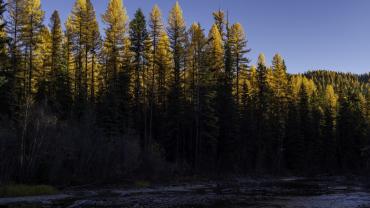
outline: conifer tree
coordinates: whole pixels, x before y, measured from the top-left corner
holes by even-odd
[[[184,164],[184,144],[185,140],[184,140],[181,127],[182,117],[184,109],[183,105],[184,97],[181,85],[182,85],[181,73],[183,73],[184,69],[185,52],[186,36],[186,25],[183,17],[183,13],[178,1],[174,6],[171,10],[168,20],[168,33],[170,40],[170,45],[172,52],[173,63],[173,67],[170,72],[171,76],[170,78],[168,98],[167,121],[167,129],[168,129],[166,138],[167,142],[167,156],[170,161],[175,161],[179,164]]]
[[[298,103],[299,98],[298,96],[302,78],[303,77],[293,77],[289,80],[288,91],[291,96],[288,102],[288,108],[286,124],[286,136],[284,142],[284,156],[285,166],[288,170],[298,174],[302,170],[305,163],[304,152],[305,150],[304,139],[300,129],[301,123],[299,112]]]
[[[105,13],[103,16],[103,21],[107,26],[105,30],[105,35],[106,37],[104,41],[104,47],[105,55],[107,60],[106,62],[107,74],[109,74],[108,79],[116,79],[118,71],[122,68],[123,61],[122,59],[124,52],[128,47],[125,43],[127,38],[128,30],[127,25],[128,27],[128,19],[127,12],[121,0],[111,0]]]
[[[358,171],[362,164],[361,153],[361,147],[368,142],[368,137],[366,140],[366,123],[364,117],[363,111],[365,106],[365,102],[364,98],[362,94],[357,92],[349,92],[340,95],[339,101],[338,122],[337,126],[338,146],[338,153],[339,165],[340,171],[346,171],[350,170],[354,171]]]
[[[217,144],[217,150],[218,168],[224,171],[232,170],[235,168],[230,161],[233,161],[235,156],[231,149],[235,147],[235,136],[234,132],[235,128],[232,124],[235,122],[233,112],[234,114],[234,104],[232,94],[232,78],[225,70],[225,46],[220,32],[216,24],[214,24],[211,29],[209,36],[209,42],[207,52],[209,55],[209,68],[212,77],[211,88],[216,94],[215,101],[216,105],[215,107],[217,114],[217,126],[219,130]]]
[[[13,94],[14,90],[14,75],[13,71],[10,67],[9,52],[9,42],[6,31],[6,24],[4,14],[6,10],[6,5],[3,0],[1,0],[0,3],[0,114],[5,116],[10,117],[12,113],[12,100],[15,95]]]
[[[235,89],[236,93],[237,105],[239,102],[239,91],[240,91],[239,87],[240,76],[242,68],[246,69],[249,62],[248,58],[244,56],[250,51],[247,47],[247,42],[245,33],[243,28],[241,24],[237,23],[231,26],[230,33],[229,42],[230,46],[231,54],[234,60],[233,66],[234,70],[233,70],[236,75],[236,84]]]
[[[274,146],[276,146],[276,150],[274,150],[274,155],[276,155],[275,160],[276,171],[281,171],[283,161],[283,148],[284,140],[286,132],[285,128],[286,126],[286,119],[288,103],[287,96],[288,77],[287,75],[285,63],[282,57],[278,53],[273,57],[272,66],[272,71],[273,75],[272,86],[274,99],[272,105],[272,121],[273,135],[275,139]]]
[[[51,40],[51,76],[52,74],[51,83],[51,96],[53,100],[55,110],[62,118],[66,118],[68,115],[71,107],[72,101],[70,83],[70,79],[68,71],[68,59],[65,55],[69,56],[68,52],[69,48],[68,43],[66,48],[63,47],[66,45],[62,29],[61,22],[58,11],[54,11],[50,20]]]
[[[172,68],[172,64],[173,62],[170,45],[170,41],[168,35],[164,32],[162,32],[159,38],[156,58],[155,62],[158,64],[158,74],[157,79],[158,87],[157,85],[158,99],[158,104],[162,112],[165,112],[167,107],[166,105],[167,103],[167,98],[169,83],[169,75],[170,71]]]
[[[130,33],[131,49],[133,53],[134,59],[133,63],[134,67],[134,85],[133,89],[134,95],[134,109],[135,121],[135,125],[137,129],[141,134],[142,144],[145,150],[149,147],[148,144],[149,139],[147,136],[147,121],[146,119],[147,109],[145,88],[147,75],[146,70],[146,59],[145,55],[146,49],[146,41],[148,37],[148,33],[146,27],[146,22],[145,17],[140,9],[136,11],[134,19],[130,23]]]
[[[73,88],[72,92],[72,95],[74,95],[76,91],[76,86],[74,85],[75,77],[75,62],[73,53],[74,49],[73,40],[73,28],[72,19],[70,15],[66,20],[65,24],[64,41],[63,48],[65,49],[64,51],[64,55],[66,59],[66,68],[71,84],[71,88]]]
[[[241,77],[239,84],[240,88],[240,94],[239,101],[240,99],[239,110],[239,118],[240,116],[239,125],[239,132],[238,130],[239,138],[239,156],[240,168],[245,174],[255,169],[254,164],[253,158],[255,158],[256,144],[255,137],[256,139],[256,109],[257,81],[257,75],[256,68],[253,64],[249,70],[242,70],[240,75]]]
[[[219,31],[223,41],[224,39],[225,35],[226,37],[225,27],[229,27],[227,25],[228,23],[226,19],[225,21],[225,12],[220,9],[214,12],[213,13],[213,17],[216,25]],[[226,28],[226,30],[229,30],[229,28]]]
[[[286,69],[285,62],[281,56],[280,54],[276,54],[273,58],[272,65],[274,79],[273,81],[274,93],[275,95],[278,99],[282,99],[286,98],[287,88],[286,90],[288,83],[288,79]]]
[[[336,94],[332,85],[327,85],[325,91],[324,103],[325,103],[323,107],[324,113],[323,127],[322,128],[324,151],[324,164],[327,169],[327,171],[332,171],[335,167],[336,161],[335,163],[336,146],[337,148],[335,137],[336,122],[335,122],[337,115],[337,107],[338,97]]]
[[[37,58],[34,62],[35,66],[34,68],[39,69],[35,73],[35,93],[36,91],[35,100],[39,103],[44,102],[52,100],[51,89],[51,84],[53,76],[51,69],[51,60],[52,56],[51,49],[52,45],[51,36],[50,32],[48,28],[44,26],[40,31],[39,38],[39,44],[37,48],[34,53]]]
[[[42,69],[38,69],[35,62],[37,58],[35,52],[40,43],[40,34],[43,27],[44,12],[41,8],[41,4],[40,0],[30,0],[23,2],[21,17],[21,22],[22,26],[21,33],[21,38],[25,52],[27,69],[26,82],[26,86],[25,87],[26,91],[26,95],[29,96],[34,92],[36,83],[36,79],[35,74]]]
[[[210,66],[210,70],[214,73],[214,79],[217,79],[217,76],[220,76],[223,71],[224,67],[224,48],[222,40],[222,37],[217,26],[217,25],[214,24],[211,29],[208,38],[210,42],[208,46],[209,46],[208,50],[211,62]]]
[[[4,0],[0,0],[0,62],[1,64],[0,71],[4,72],[4,68],[5,70],[8,66],[8,40],[6,32],[6,24],[7,24],[5,19],[4,14],[6,11],[6,5],[4,2]]]
[[[129,125],[130,121],[129,107],[131,100],[131,91],[130,87],[131,77],[131,43],[128,36],[128,18],[126,9],[123,4],[122,0],[110,0],[106,11],[102,17],[106,26],[105,31],[105,39],[103,42],[102,52],[103,56],[103,64],[100,76],[102,77],[103,81],[100,86],[100,100],[98,104],[98,109],[99,125],[104,129],[106,136],[118,136],[126,132],[131,126]]]
[[[96,83],[98,71],[97,58],[101,45],[101,40],[99,27],[94,8],[90,0],[87,0],[86,3],[87,15],[86,19],[87,35],[87,41],[85,49],[85,54],[86,82],[87,87],[85,87],[89,89],[89,98],[91,103],[95,103]],[[88,68],[90,64],[90,70]]]
[[[266,64],[265,58],[264,54],[260,54],[258,58],[257,75],[257,82],[258,86],[256,98],[256,125],[257,129],[256,136],[257,144],[256,167],[257,171],[267,171],[264,169],[268,168],[267,161],[272,161],[269,154],[271,150],[267,139],[271,138],[271,132],[269,116],[269,112],[271,108],[270,103],[271,105],[271,86],[269,80],[269,70]]]
[[[51,54],[51,69],[53,76],[53,77],[57,77],[57,73],[64,67],[63,64],[63,55],[64,57],[63,48],[63,44],[64,40],[61,22],[58,11],[54,11],[51,17],[50,21],[52,49]]]
[[[301,153],[303,156],[304,160],[308,160],[309,158],[308,154],[312,151],[311,146],[312,133],[311,129],[313,120],[312,117],[312,110],[310,100],[312,95],[309,88],[309,81],[305,78],[304,77],[300,86],[299,97],[298,105],[300,120],[300,130],[303,140],[303,146],[305,147],[305,151]],[[306,167],[301,167],[305,170],[307,168],[307,163],[305,165]]]
[[[202,66],[199,70],[198,76],[197,91],[197,97],[196,120],[195,157],[195,162],[194,166],[197,171],[214,171],[217,167],[217,162],[220,161],[222,162],[220,156],[228,156],[222,152],[219,156],[218,153],[224,149],[220,146],[218,141],[219,137],[219,117],[218,117],[216,100],[217,92],[215,86],[215,82],[213,72],[207,67]]]
[[[155,5],[152,10],[150,14],[150,20],[149,25],[150,29],[149,36],[151,39],[152,54],[151,73],[150,77],[151,79],[151,93],[154,97],[154,92],[156,87],[158,88],[158,84],[157,86],[155,86],[155,81],[158,68],[157,56],[158,48],[158,44],[162,34],[164,32],[164,28],[162,20],[162,15],[160,10],[158,6],[156,5]]]
[[[87,29],[85,20],[86,16],[86,10],[87,6],[86,4],[86,0],[76,0],[76,1],[69,18],[69,27],[71,35],[71,40],[73,45],[73,49],[74,69],[74,112],[77,117],[81,117],[83,115],[83,111],[86,109],[87,95],[87,89],[85,83],[85,79],[86,69],[84,65],[85,53],[86,44],[87,40]]]
[[[157,105],[159,100],[158,96],[159,92],[157,91],[159,87],[158,78],[158,68],[159,62],[157,62],[158,58],[158,44],[160,40],[162,33],[164,33],[164,28],[162,20],[162,15],[159,8],[156,4],[152,10],[150,14],[150,18],[149,25],[150,29],[149,33],[149,37],[151,41],[147,50],[149,50],[151,59],[149,64],[150,69],[150,73],[148,79],[149,82],[148,87],[149,87],[148,91],[149,105],[150,109],[149,116],[149,138],[157,137],[153,132],[156,127],[154,126],[159,126],[159,120],[155,117],[158,117],[161,113],[157,111]]]
[[[9,45],[10,55],[10,65],[11,67],[10,76],[7,82],[12,90],[9,91],[13,98],[9,101],[12,106],[19,104],[22,98],[24,98],[25,92],[25,77],[21,66],[23,62],[21,52],[21,27],[22,29],[21,19],[22,7],[21,7],[23,0],[7,0],[7,10],[9,14],[9,17],[7,21],[6,32],[8,33],[10,41]]]
[[[207,56],[205,55],[207,43],[203,30],[199,24],[194,23],[189,30],[190,37],[189,54],[190,84],[189,89],[191,96],[190,100],[192,107],[192,127],[193,131],[192,134],[194,139],[191,143],[192,164],[197,171],[209,171],[214,169],[217,161],[215,159],[217,151],[217,142],[218,132],[215,99],[215,81],[210,69],[208,66]],[[207,155],[213,155],[210,157]]]
[[[171,54],[170,41],[168,35],[163,31],[159,37],[158,46],[157,44],[157,49],[154,61],[156,63],[156,67],[157,72],[156,79],[157,87],[156,85],[157,98],[156,107],[157,111],[155,121],[155,127],[154,131],[156,131],[156,139],[159,144],[163,145],[167,142],[164,140],[166,128],[166,123],[165,119],[168,106],[168,102],[167,98],[169,86],[170,75],[173,65],[172,52]]]

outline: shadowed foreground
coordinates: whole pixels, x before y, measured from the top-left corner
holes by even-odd
[[[258,208],[262,207],[267,208],[325,208],[329,207],[334,208],[363,208],[370,207],[370,190],[359,182],[345,180],[344,178],[322,179],[289,178],[287,179],[261,179],[257,180],[249,179],[237,179],[229,181],[223,181],[201,182],[189,184],[180,184],[164,186],[155,186],[148,188],[132,189],[109,188],[86,190],[70,190],[58,195],[41,197],[7,198],[0,199],[0,206],[29,208],[27,207],[68,207],[72,208],[85,207],[215,207],[219,208],[234,207]]]

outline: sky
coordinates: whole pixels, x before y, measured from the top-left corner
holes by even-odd
[[[243,25],[247,35],[248,45],[252,50],[248,55],[254,65],[259,53],[264,53],[267,60],[271,60],[275,53],[279,53],[284,57],[290,73],[300,73],[310,70],[322,69],[356,73],[370,73],[370,0],[179,0],[187,25],[198,22],[208,31],[213,23],[212,12],[221,8],[229,13],[229,18],[232,23],[239,22]],[[162,11],[165,20],[167,20],[168,13],[176,0],[123,0],[131,20],[136,9],[141,8],[147,16],[154,4],[158,4]],[[52,13],[55,9],[60,12],[63,22],[71,11],[75,0],[42,0],[42,6],[46,13],[45,19],[47,23]],[[109,0],[92,0],[99,19],[106,9]],[[100,27],[104,27],[102,22]]]

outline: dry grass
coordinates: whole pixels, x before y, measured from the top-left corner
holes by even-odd
[[[13,197],[30,196],[49,195],[56,194],[58,191],[54,187],[46,185],[7,185],[9,186],[0,187],[0,197]]]

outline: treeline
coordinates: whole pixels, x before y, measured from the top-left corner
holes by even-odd
[[[221,173],[244,174],[262,173],[273,174],[360,173],[365,170],[368,160],[367,155],[370,136],[370,92],[369,75],[357,75],[323,71],[315,71],[297,75],[288,74],[284,59],[278,53],[274,57],[271,65],[267,64],[264,55],[260,55],[256,66],[249,65],[247,38],[241,23],[231,24],[224,12],[220,10],[213,13],[214,22],[207,36],[199,22],[187,28],[179,2],[174,5],[165,24],[159,6],[154,6],[147,18],[139,8],[130,22],[122,0],[110,0],[107,10],[102,16],[105,35],[101,34],[95,11],[90,0],[77,0],[65,24],[64,31],[57,10],[52,14],[48,27],[44,23],[44,13],[39,0],[1,0],[0,55],[0,184],[6,182],[35,182],[65,184],[123,180],[134,177],[156,178],[165,176]]]

